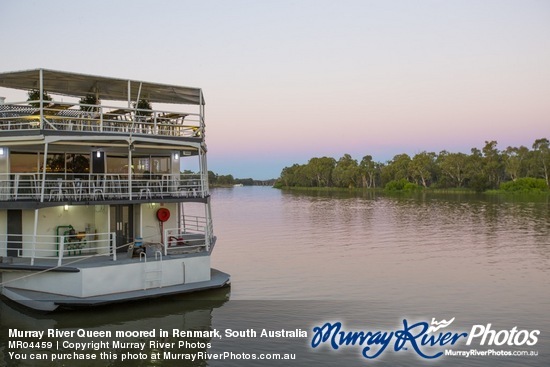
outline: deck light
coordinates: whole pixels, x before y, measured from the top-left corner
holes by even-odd
[[[2,147],[0,147],[0,156],[3,156],[4,154],[4,148]]]
[[[179,160],[179,153],[174,153],[174,160]]]
[[[101,156],[101,152],[99,151],[97,151],[96,156],[98,158],[102,157]]]
[[[64,205],[64,211],[68,211],[69,207],[68,205]]]

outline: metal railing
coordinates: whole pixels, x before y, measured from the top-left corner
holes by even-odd
[[[16,258],[30,259],[30,264],[34,265],[35,259],[57,259],[57,266],[61,266],[64,259],[69,259],[82,258],[100,255],[108,256],[112,256],[113,261],[117,261],[116,252],[115,232],[108,233],[80,233],[72,235],[61,235],[57,236],[51,235],[28,235],[24,234],[18,235],[8,234],[5,238],[9,238],[10,248],[7,242],[0,242],[0,252],[5,253],[9,256],[11,252],[16,251]]]
[[[43,101],[44,108],[39,108],[40,101],[26,101],[0,105],[0,131],[26,131],[32,129],[68,131],[74,131],[80,133],[109,133],[155,135],[163,136],[204,138],[204,121],[201,115],[196,113],[179,112],[163,110],[149,110],[99,105],[92,105],[51,101]]]
[[[183,250],[196,252],[205,251],[209,251],[210,243],[212,236],[212,226],[205,217],[193,216],[184,216],[182,222],[185,224],[180,228],[169,228],[164,230],[165,247],[164,247],[166,256],[172,252],[178,252]]]
[[[126,174],[84,174],[62,173],[33,173],[16,173],[12,174],[0,174],[0,201],[9,201],[28,200],[42,202],[67,202],[121,200],[145,200],[172,198],[204,198],[207,194],[207,183],[205,175],[191,174],[156,174],[134,175],[130,177]]]

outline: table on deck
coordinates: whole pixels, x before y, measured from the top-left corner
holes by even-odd
[[[128,108],[120,108],[104,113],[103,116],[103,122],[104,126],[108,126],[111,127],[111,131],[121,131],[128,132],[128,127],[131,121],[131,113],[135,110]]]
[[[171,113],[167,113],[159,115],[156,120],[159,127],[160,134],[164,135],[179,136],[178,132],[182,125],[185,119],[189,114],[187,113],[177,113],[173,112]]]

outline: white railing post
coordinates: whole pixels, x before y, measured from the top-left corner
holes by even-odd
[[[208,252],[210,249],[210,237],[209,232],[207,227],[205,227],[203,228],[205,235],[205,241],[206,251]]]
[[[39,89],[40,101],[39,105],[40,113],[40,123],[39,127],[41,130],[44,129],[44,113],[43,109],[44,105],[43,95],[44,97],[43,69],[39,69]],[[46,172],[45,170],[44,173]]]
[[[103,108],[100,104],[99,108],[100,120],[100,131],[103,132]]]
[[[117,254],[116,241],[116,237],[114,232],[109,233],[109,234],[111,238],[111,246],[113,254],[113,261],[117,261]]]
[[[58,250],[58,266],[62,266],[62,262],[64,250],[65,236],[61,236]]]
[[[164,249],[164,255],[167,256],[167,249],[169,245],[169,241],[168,232],[169,232],[166,228],[164,231],[164,245],[163,243]]]
[[[36,248],[36,235],[33,235],[32,246],[31,262],[31,266],[35,265],[34,264]]]

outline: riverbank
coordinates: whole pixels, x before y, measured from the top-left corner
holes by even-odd
[[[307,193],[347,194],[350,195],[381,196],[395,196],[404,197],[408,196],[413,197],[420,195],[434,196],[445,195],[468,196],[480,198],[486,197],[488,199],[500,198],[523,201],[530,201],[537,202],[550,200],[550,191],[542,191],[538,190],[524,191],[488,190],[483,192],[479,192],[472,189],[464,188],[423,188],[418,186],[413,190],[387,190],[383,188],[350,188],[328,187],[273,187],[277,189]]]

